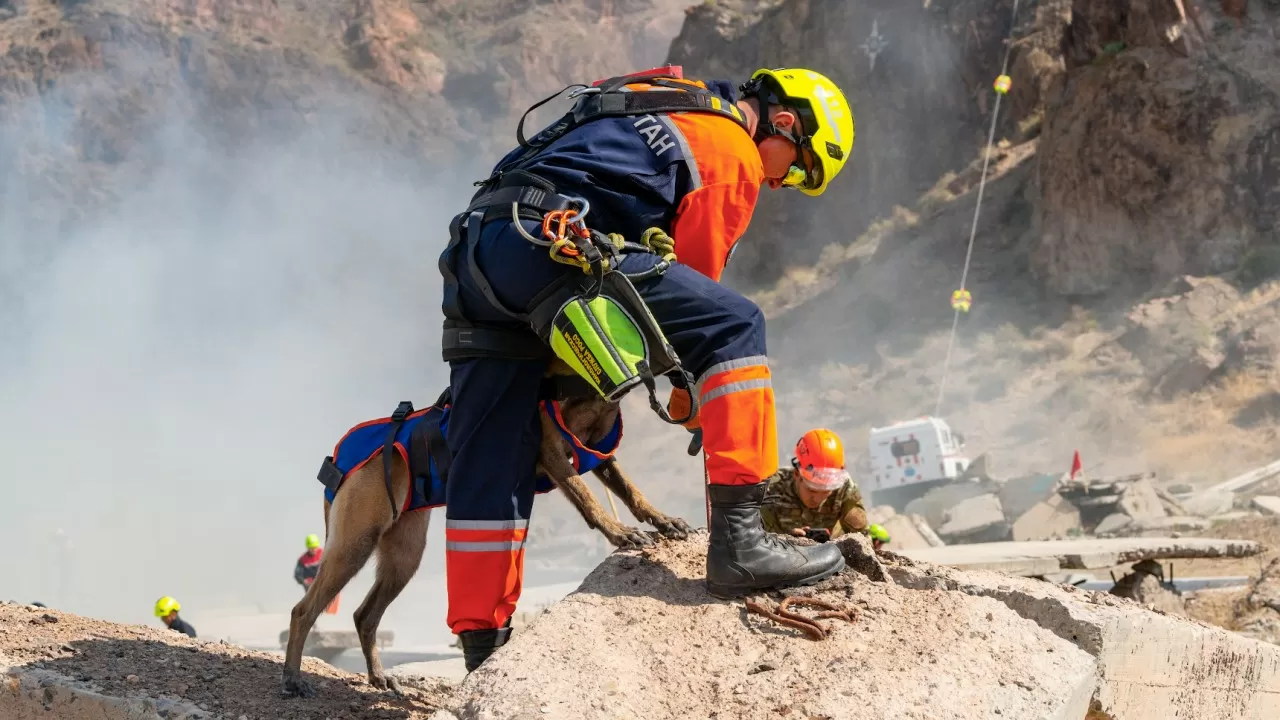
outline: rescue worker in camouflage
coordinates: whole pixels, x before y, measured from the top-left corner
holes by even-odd
[[[867,517],[860,492],[845,468],[845,457],[842,442],[833,431],[821,428],[808,431],[798,440],[791,468],[781,468],[769,478],[761,510],[764,527],[770,532],[804,537],[814,531],[826,531],[831,539],[850,532],[868,532]]]

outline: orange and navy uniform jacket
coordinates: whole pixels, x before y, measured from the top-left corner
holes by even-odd
[[[750,222],[765,175],[759,152],[749,133],[730,118],[704,111],[658,115],[596,119],[574,130],[540,153],[526,169],[590,203],[588,225],[604,233],[621,233],[626,239],[637,242],[646,228],[659,226],[675,240],[678,261],[718,282],[736,244]],[[728,104],[736,102],[736,93],[727,81],[683,81],[712,91]],[[498,163],[501,170],[524,153],[519,147]],[[654,87],[647,84],[626,85],[631,91],[646,91]],[[536,145],[542,133],[532,139]]]
[[[322,548],[317,548],[308,551],[299,557],[295,567],[294,576],[297,582],[305,587],[313,581],[318,572],[322,555]]]

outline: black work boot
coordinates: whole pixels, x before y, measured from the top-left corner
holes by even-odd
[[[801,547],[764,530],[759,510],[768,483],[740,486],[708,485],[711,510],[709,547],[707,558],[706,584],[709,594],[723,598],[734,597],[765,589],[810,584],[829,577],[845,567],[843,555],[835,544],[829,543]]]
[[[465,666],[468,673],[473,671],[492,655],[495,650],[505,644],[511,636],[512,630],[509,619],[502,628],[493,629],[470,630],[457,633],[463,651]]]

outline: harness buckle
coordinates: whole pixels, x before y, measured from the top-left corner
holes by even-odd
[[[391,420],[394,422],[403,422],[408,416],[414,412],[414,408],[411,401],[401,401],[391,416]]]

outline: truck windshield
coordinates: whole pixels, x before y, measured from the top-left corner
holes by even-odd
[[[900,458],[914,456],[920,454],[920,444],[918,440],[914,439],[896,442],[891,445],[891,453],[896,458]]]

